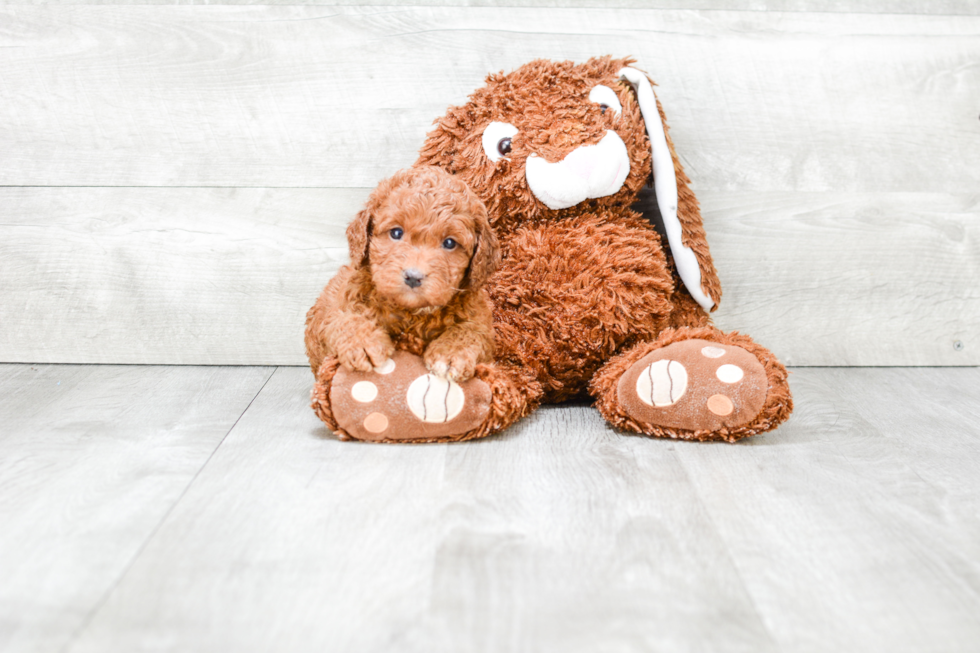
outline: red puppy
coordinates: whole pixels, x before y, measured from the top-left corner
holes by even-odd
[[[306,348],[314,375],[325,357],[334,356],[346,369],[367,372],[382,366],[397,347],[422,356],[430,372],[461,383],[473,376],[475,365],[492,361],[494,346],[490,304],[483,285],[499,261],[498,244],[489,225],[485,206],[464,182],[437,167],[423,166],[400,171],[378,185],[347,230],[351,261],[329,282],[307,315]]]

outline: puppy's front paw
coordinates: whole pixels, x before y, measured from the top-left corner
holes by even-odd
[[[445,350],[431,345],[425,352],[424,359],[427,369],[435,375],[460,383],[472,378],[481,353],[478,349],[471,349]]]
[[[341,364],[346,368],[353,371],[369,372],[376,368],[384,365],[394,352],[394,347],[389,337],[382,332],[366,338],[357,339],[353,338],[339,346],[336,355]]]

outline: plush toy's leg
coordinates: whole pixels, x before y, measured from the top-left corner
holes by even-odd
[[[317,415],[341,438],[383,442],[433,442],[466,440],[483,437],[502,430],[534,409],[540,400],[541,385],[521,369],[502,365],[479,365],[473,378],[461,384],[450,383],[428,373],[421,358],[400,350],[395,353],[388,365],[376,371],[367,373],[346,371],[333,357],[324,360],[317,372],[312,397],[312,406]]]
[[[725,334],[712,326],[666,329],[655,341],[638,344],[610,360],[592,379],[590,390],[603,417],[617,427],[653,436],[695,440],[722,440],[730,442],[773,429],[787,419],[792,409],[792,400],[785,368],[771,352],[753,342],[749,337],[735,333]]]

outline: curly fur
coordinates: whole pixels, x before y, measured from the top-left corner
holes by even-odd
[[[329,283],[307,315],[306,348],[312,371],[318,375],[324,360],[331,356],[350,369],[368,371],[384,362],[397,347],[423,356],[429,369],[463,382],[474,374],[476,365],[493,360],[494,344],[490,304],[483,283],[499,262],[499,249],[482,202],[458,179],[435,167],[419,167],[400,172],[379,184],[347,231],[353,265],[343,267]],[[425,278],[417,288],[410,287],[404,278],[407,270],[416,270]],[[449,250],[444,244],[448,237],[458,243]],[[391,231],[397,227],[403,233],[396,238]]]

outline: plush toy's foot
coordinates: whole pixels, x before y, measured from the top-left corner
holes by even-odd
[[[482,437],[500,430],[528,412],[533,406],[519,389],[512,375],[493,366],[479,365],[475,377],[461,384],[448,381],[429,373],[420,357],[398,350],[386,365],[372,372],[354,372],[343,369],[333,357],[326,359],[318,371],[311,404],[320,418],[341,438],[383,442],[431,442],[464,440]]]
[[[622,428],[654,436],[684,439],[733,441],[775,428],[788,417],[792,409],[792,399],[786,379],[786,370],[770,352],[737,333],[725,334],[711,327],[667,330],[654,342],[642,343],[613,359],[596,374],[591,385],[599,410],[609,422]]]

